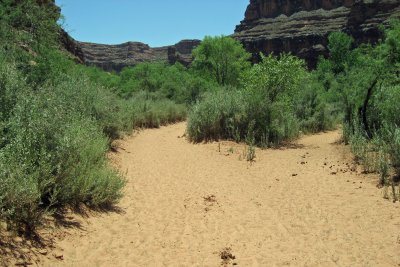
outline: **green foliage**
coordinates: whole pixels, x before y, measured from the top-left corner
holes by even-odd
[[[213,139],[232,139],[238,142],[244,141],[252,145],[269,146],[277,145],[295,138],[299,135],[300,126],[303,130],[316,131],[333,127],[333,112],[328,109],[324,103],[324,99],[317,96],[318,92],[310,87],[304,92],[303,84],[309,82],[311,78],[306,72],[303,61],[289,55],[281,55],[280,59],[272,56],[263,57],[263,61],[245,73],[241,82],[243,86],[239,89],[225,88],[205,95],[204,99],[195,105],[189,114],[188,133],[192,141],[196,142]],[[250,137],[252,141],[248,142]]]
[[[245,89],[251,94],[256,94],[263,98],[266,102],[274,102],[279,100],[283,100],[289,96],[294,95],[298,89],[300,84],[306,76],[305,65],[303,61],[293,56],[287,54],[283,54],[278,58],[272,55],[266,56],[262,56],[262,61],[247,72],[243,79],[242,83]]]
[[[116,204],[122,195],[124,180],[114,169],[109,166],[105,156],[111,141],[136,127],[154,127],[186,119],[186,105],[174,102],[179,101],[183,103],[194,101],[209,84],[192,77],[187,70],[180,66],[167,67],[149,66],[157,71],[153,73],[153,78],[157,78],[158,70],[166,70],[163,78],[170,79],[156,84],[151,88],[142,88],[137,91],[133,90],[128,99],[121,98],[123,84],[119,75],[107,73],[96,68],[76,65],[65,52],[59,49],[59,35],[60,27],[56,23],[59,18],[59,11],[52,1],[16,1],[6,0],[0,2],[0,97],[0,220],[7,220],[9,225],[30,234],[40,222],[44,214],[61,211],[66,207],[77,206],[83,204],[93,208],[106,207]],[[146,84],[146,77],[129,77],[128,81],[139,79],[138,83]],[[184,89],[191,86],[187,93]]]
[[[227,85],[236,86],[239,84],[239,79],[241,75],[250,65],[249,61],[250,57],[250,54],[246,52],[241,43],[230,37],[223,36],[215,37],[208,37],[210,36],[204,38],[200,45],[193,51],[194,60],[192,68],[205,77],[214,81],[223,86]]]
[[[189,115],[187,129],[190,139],[195,142],[199,142],[203,140],[221,139],[228,139],[238,135],[238,140],[239,142],[243,135],[241,127],[245,124],[245,108],[242,93],[238,91],[229,91],[225,89],[223,89],[206,94],[203,101],[200,102],[193,106]]]
[[[245,137],[245,140],[248,146],[246,158],[247,161],[252,162],[253,162],[256,157],[256,153],[254,145],[255,145],[255,140],[254,131],[255,121],[253,121],[249,124],[247,133]]]
[[[27,74],[32,66],[32,58],[37,55],[43,50],[50,48],[58,48],[59,27],[56,23],[60,17],[57,7],[50,1],[43,1],[27,0],[21,1],[5,0],[0,2],[0,38],[3,42],[0,42],[0,50],[5,50],[7,58],[13,58],[20,69]]]
[[[184,104],[177,104],[171,100],[165,99],[152,99],[145,93],[141,93],[132,98],[126,102],[129,108],[129,114],[132,114],[132,118],[131,120],[134,128],[156,128],[161,127],[159,126],[186,120],[187,108]]]
[[[102,206],[114,204],[121,196],[121,190],[124,183],[120,176],[107,165],[105,158],[105,153],[108,147],[108,140],[101,132],[99,125],[103,124],[93,116],[88,115],[90,107],[75,101],[66,105],[67,101],[72,100],[65,92],[77,94],[76,99],[83,99],[86,92],[92,89],[75,83],[67,83],[58,87],[43,88],[39,91],[31,91],[27,85],[23,86],[15,97],[13,104],[9,106],[12,112],[2,122],[5,130],[2,135],[3,144],[0,150],[0,161],[3,169],[0,175],[0,183],[4,185],[0,194],[1,198],[2,216],[19,227],[24,225],[27,230],[32,230],[42,214],[48,209],[82,203],[94,206]],[[24,85],[24,81],[15,69],[11,67],[5,67],[0,71],[12,74],[4,87],[6,91],[15,90],[16,85]]]
[[[399,69],[400,57],[400,20],[392,20],[390,29],[386,31],[386,37],[384,42],[382,45],[382,49],[385,57],[388,64],[393,67]]]
[[[394,183],[387,180],[392,169],[400,175],[400,132],[399,128],[400,120],[398,115],[400,111],[398,104],[400,100],[399,73],[400,65],[400,21],[392,21],[390,27],[385,30],[385,39],[375,46],[365,45],[351,51],[351,38],[342,33],[332,34],[329,39],[330,59],[321,59],[317,72],[317,78],[330,93],[338,107],[342,108],[344,115],[344,141],[350,143],[355,157],[364,167],[365,171],[378,171],[381,175],[380,184],[392,185],[393,196],[396,198]]]
[[[283,54],[280,58],[272,56],[262,57],[262,62],[247,72],[242,81],[244,93],[244,100],[246,104],[246,112],[248,124],[254,120],[254,130],[256,138],[256,143],[263,146],[272,145],[278,145],[284,141],[294,139],[298,134],[299,125],[294,113],[295,104],[294,99],[300,89],[301,82],[308,77],[304,67],[304,62],[290,55]]]
[[[121,72],[119,84],[117,85],[119,89],[119,94],[125,98],[129,98],[142,91],[149,93],[155,97],[160,98],[166,98],[181,104],[192,104],[205,92],[210,90],[214,85],[213,83],[197,76],[178,63],[172,66],[159,63],[144,63],[130,68],[126,68]]]
[[[335,32],[330,34],[328,38],[328,43],[329,41],[328,47],[330,54],[330,59],[332,71],[336,74],[340,73],[344,71],[347,63],[351,61],[351,50],[353,42],[353,38],[342,32]]]
[[[305,84],[304,82],[302,89],[298,91],[294,98],[294,108],[296,116],[299,121],[301,130],[306,133],[314,133],[326,130],[334,129],[339,122],[339,119],[341,115],[340,109],[337,108],[335,101],[330,99],[330,92],[325,91],[322,85],[319,83],[315,73],[313,73],[309,78]]]

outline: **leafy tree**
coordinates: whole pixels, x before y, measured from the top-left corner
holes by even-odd
[[[351,59],[351,50],[353,42],[352,37],[342,32],[334,32],[329,35],[328,40],[329,42],[328,47],[330,54],[330,59],[332,63],[332,69],[335,74],[337,74],[344,71],[346,65]]]
[[[250,54],[246,52],[241,43],[230,37],[223,36],[213,37],[207,36],[202,42],[193,52],[194,60],[192,67],[200,73],[222,85],[229,85],[236,86],[239,82],[239,78],[244,70],[248,69],[250,65],[249,58],[250,60]]]
[[[304,61],[296,57],[289,54],[282,54],[279,58],[272,55],[267,56],[261,55],[262,61],[247,72],[242,81],[243,86],[250,92],[258,92],[262,94],[265,101],[273,102],[277,101],[280,96],[292,93],[298,88],[300,82],[305,78],[307,74]]]

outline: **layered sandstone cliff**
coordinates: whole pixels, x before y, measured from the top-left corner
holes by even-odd
[[[172,64],[178,62],[187,65],[191,63],[192,59],[191,52],[200,42],[199,40],[184,40],[174,45],[157,48],[152,48],[146,44],[138,42],[129,42],[118,45],[109,45],[81,42],[76,42],[78,49],[78,53],[82,53],[82,59],[85,64],[99,67],[107,71],[120,71],[125,67],[130,66],[134,66],[140,63],[147,62],[160,62]]]
[[[388,23],[390,18],[400,18],[400,0],[251,0],[246,12],[244,20],[237,27],[233,36],[244,44],[247,50],[253,54],[253,60],[258,61],[260,52],[279,54],[283,52],[289,52],[305,59],[310,67],[315,67],[319,55],[327,55],[327,38],[330,32],[343,31],[353,36],[357,44],[367,42],[376,42],[382,37],[382,33],[379,29],[379,25]]]

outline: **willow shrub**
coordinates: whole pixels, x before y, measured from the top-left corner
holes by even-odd
[[[44,87],[34,91],[30,90],[21,76],[13,66],[0,68],[0,76],[7,78],[1,82],[1,92],[11,92],[3,95],[2,103],[8,103],[7,109],[2,105],[2,140],[0,150],[0,216],[19,228],[24,227],[29,231],[33,230],[43,214],[50,210],[55,210],[69,205],[73,206],[84,203],[90,206],[101,207],[112,205],[120,198],[124,181],[106,162],[105,154],[108,148],[108,139],[104,134],[104,126],[109,119],[101,116],[104,107],[95,108],[100,102],[101,96],[92,91],[94,87],[86,87],[78,81],[74,83],[70,81],[64,83],[57,87]]]
[[[243,74],[242,84],[239,89],[225,88],[209,94],[201,101],[195,105],[189,115],[188,128],[188,133],[191,139],[196,142],[211,139],[233,139],[237,141],[246,141],[250,127],[256,145],[265,146],[274,146],[293,139],[298,136],[300,128],[299,120],[296,116],[295,103],[303,82],[307,77],[303,61],[293,56],[287,55],[282,55],[278,58],[273,56],[263,57],[262,62],[254,66]]]

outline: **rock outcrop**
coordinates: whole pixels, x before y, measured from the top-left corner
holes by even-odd
[[[77,63],[83,64],[84,62],[84,56],[83,52],[81,48],[75,40],[66,32],[62,29],[61,30],[59,34],[59,39],[62,46],[65,49],[70,53]]]
[[[179,62],[186,66],[190,64],[192,60],[192,50],[201,42],[198,40],[184,40],[174,45],[156,48],[152,48],[146,44],[138,42],[129,42],[118,45],[107,45],[75,41],[77,48],[73,50],[75,54],[78,54],[78,57],[82,59],[85,64],[99,67],[107,71],[114,71],[119,72],[125,67],[130,66],[134,66],[140,63],[147,62],[162,62],[172,64]]]
[[[283,52],[289,52],[305,59],[311,69],[315,67],[319,56],[328,54],[327,48],[327,38],[330,32],[343,31],[353,36],[357,44],[368,42],[375,43],[382,37],[382,33],[379,29],[379,25],[388,23],[391,18],[400,18],[400,0],[250,0],[250,4],[246,11],[244,20],[237,26],[233,37],[241,41],[249,52],[253,53],[253,61],[258,62],[260,52],[267,54],[270,53],[279,54]]]

